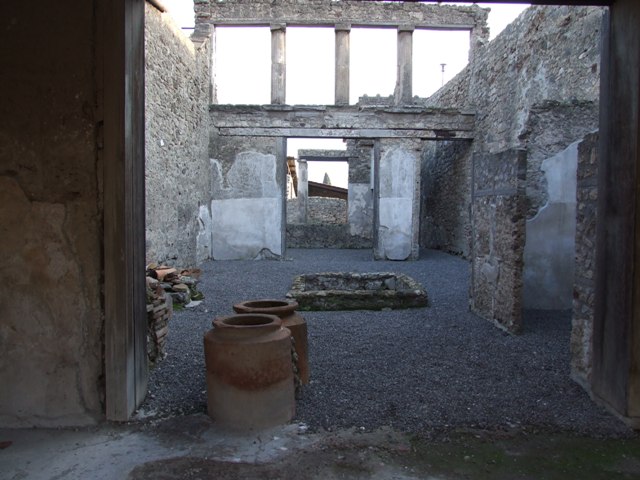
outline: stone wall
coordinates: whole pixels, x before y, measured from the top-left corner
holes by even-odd
[[[347,201],[343,199],[318,197],[309,197],[308,200],[307,223],[324,224],[347,224]]]
[[[570,145],[582,139],[585,135],[598,129],[598,101],[597,96],[591,100],[577,101],[570,100],[563,102],[552,100],[543,102],[532,107],[529,113],[525,130],[521,135],[521,140],[525,143],[528,155],[527,176],[527,218],[532,219],[549,200],[548,176],[543,169],[543,163],[565,149]]]
[[[287,223],[296,224],[304,223],[311,224],[347,224],[347,201],[343,199],[320,197],[309,197],[307,201],[307,217],[305,222],[301,219],[299,214],[300,210],[298,199],[287,199]]]
[[[146,159],[146,223],[147,261],[187,267],[211,257],[210,200],[211,171],[208,157],[209,123],[210,45],[208,41],[193,43],[175,24],[169,14],[161,12],[147,3],[145,14],[145,57]]]
[[[101,99],[97,87],[95,12],[99,1],[71,0],[63,8],[51,2],[35,6],[20,2],[5,3],[0,21],[0,41],[3,46],[3,66],[0,70],[0,186],[0,249],[3,253],[0,271],[7,283],[0,293],[0,426],[55,426],[93,423],[103,416],[103,320],[102,303],[103,247],[102,166],[98,146]]]
[[[207,22],[236,25],[245,23],[254,24],[264,24],[281,22],[302,25],[324,25],[334,23],[340,23],[375,26],[380,25],[393,26],[409,24],[423,26],[458,26],[473,29],[473,46],[484,43],[489,37],[486,23],[489,11],[474,5],[463,6],[441,5],[408,1],[404,2],[371,1],[365,3],[359,0],[342,0],[338,3],[334,0],[253,0],[249,2],[245,0],[195,0],[196,24]]]
[[[526,151],[513,149],[498,153],[475,153],[472,160],[474,165],[472,181],[471,219],[472,239],[471,291],[470,306],[472,310],[510,332],[517,333],[521,330],[522,259],[524,247],[525,221],[525,200],[524,193],[526,173]]]
[[[595,283],[596,235],[597,205],[598,192],[597,187],[598,155],[598,134],[594,133],[586,136],[584,140],[578,145],[577,178],[577,206],[575,247],[575,277],[573,289],[573,325],[571,339],[571,347],[572,359],[571,363],[572,377],[586,388],[591,382],[591,370]]]
[[[288,224],[286,227],[286,236],[287,248],[306,248],[310,249],[315,248],[371,249],[373,245],[371,238],[364,237],[351,234],[347,224]]]
[[[351,225],[347,224],[347,201],[340,199],[317,197],[308,197],[307,223],[302,223],[298,214],[299,210],[297,199],[287,200],[287,212],[286,243],[288,248],[347,248],[351,249],[366,248],[372,248],[371,235],[366,236],[355,234],[351,231]]]
[[[421,177],[422,185],[421,198],[420,247],[441,250],[468,258],[470,253],[470,228],[469,213],[471,193],[471,142],[442,141],[426,143],[421,164]]]
[[[530,151],[537,138],[527,137],[529,117],[533,108],[557,102],[559,106],[574,103],[578,105],[597,101],[599,93],[599,52],[601,20],[603,9],[598,7],[550,7],[538,6],[529,8],[522,14],[486,47],[478,52],[476,60],[466,70],[471,76],[468,104],[477,110],[476,131],[481,132],[473,148],[494,153],[511,148],[527,147]],[[556,150],[547,152],[552,154],[566,147],[567,143],[556,146]],[[569,143],[579,139],[574,137]]]
[[[518,326],[520,322],[523,260],[522,256],[526,227],[521,215],[534,216],[548,200],[548,191],[542,163],[594,129],[597,124],[597,106],[599,90],[599,45],[602,7],[539,7],[529,8],[488,45],[476,52],[473,61],[447,85],[425,101],[430,106],[445,105],[458,108],[468,108],[476,112],[476,137],[472,146],[472,172],[479,174],[490,155],[515,157],[505,152],[525,149],[527,160],[525,171],[514,176],[520,179],[517,196],[505,202],[485,199],[472,209],[471,230],[472,242],[484,240],[480,232],[501,232],[494,238],[493,253],[501,249],[506,256],[492,254],[488,263],[478,258],[472,259],[476,266],[471,273],[475,276],[491,271],[492,276],[472,279],[472,308],[481,315],[504,324]],[[442,217],[433,215],[423,207],[423,218],[431,217],[435,219],[432,229],[436,235],[453,230],[453,225],[466,219],[458,214],[462,209],[452,209]],[[486,283],[493,276],[501,281],[500,298],[493,293],[491,301],[479,298],[492,291]],[[433,201],[438,205],[472,203],[465,190],[456,201],[447,196]],[[495,319],[498,310],[488,306],[507,302],[511,305],[503,313],[511,312],[515,318]],[[463,173],[457,177],[462,184],[467,181]],[[442,181],[442,176],[436,176],[431,180],[436,183]],[[468,228],[461,224],[457,230],[464,231]],[[462,161],[454,153],[453,162]],[[429,234],[423,230],[423,243]]]

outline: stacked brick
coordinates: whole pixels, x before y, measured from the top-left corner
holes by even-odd
[[[147,345],[147,351],[149,363],[152,367],[166,356],[166,346],[168,330],[168,324],[173,312],[173,304],[171,296],[167,295],[162,287],[151,277],[147,277],[147,318],[148,322]],[[155,286],[150,286],[155,283]]]

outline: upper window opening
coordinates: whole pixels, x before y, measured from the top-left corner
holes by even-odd
[[[413,34],[413,96],[429,97],[462,70],[468,63],[470,36],[469,31],[416,30]],[[442,48],[443,44],[447,48]]]
[[[291,104],[334,104],[335,66],[334,54],[335,48],[335,34],[333,29],[314,27],[287,27],[286,36],[286,103]]]
[[[216,27],[216,56],[214,72],[218,104],[269,104],[271,100],[271,33],[269,27]]]
[[[397,29],[365,28],[352,28],[350,35],[350,103],[355,104],[362,95],[374,96],[378,95],[385,96],[393,95],[396,81],[397,63]]]

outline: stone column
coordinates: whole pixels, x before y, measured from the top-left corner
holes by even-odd
[[[397,78],[394,96],[396,105],[411,103],[412,97],[412,39],[414,26],[398,26],[397,49]]]
[[[335,105],[349,105],[350,70],[350,34],[351,24],[337,24],[335,27]]]
[[[285,104],[286,88],[286,26],[283,24],[271,24],[271,54],[272,58],[271,69],[271,104]]]
[[[298,206],[299,210],[298,217],[300,223],[307,224],[308,193],[308,165],[306,160],[298,160]]]

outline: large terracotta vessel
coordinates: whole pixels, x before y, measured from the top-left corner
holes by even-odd
[[[294,301],[290,301],[267,299],[261,299],[242,302],[232,306],[237,313],[246,314],[250,313],[276,315],[282,319],[283,327],[288,328],[291,332],[294,342],[295,349],[298,357],[298,361],[297,365],[299,378],[302,384],[308,384],[309,380],[308,345],[308,341],[307,324],[303,317],[297,313],[298,303]]]
[[[214,327],[204,335],[204,343],[207,378],[208,413],[220,426],[243,430],[266,428],[290,422],[295,412],[295,396],[290,331],[282,326],[282,322],[278,316],[258,314],[243,314],[216,318],[213,322]]]

